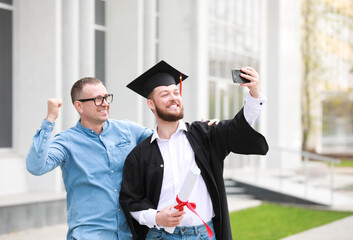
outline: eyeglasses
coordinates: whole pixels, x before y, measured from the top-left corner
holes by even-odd
[[[113,101],[113,94],[106,94],[108,95],[101,97],[103,96],[94,97],[96,98],[80,99],[76,101],[79,101],[84,102],[93,100],[96,106],[101,106],[103,104],[104,100],[109,104]]]

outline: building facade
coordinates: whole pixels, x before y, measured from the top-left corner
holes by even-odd
[[[316,150],[321,153],[344,155],[353,155],[353,57],[353,0],[343,0],[339,1],[325,0],[319,6],[320,19],[318,22],[318,37],[319,47],[323,70],[320,74],[321,82],[320,87],[319,108],[318,127],[319,125],[318,140],[316,143]]]
[[[26,172],[25,157],[36,131],[45,117],[48,97],[62,97],[63,103],[55,128],[56,133],[74,125],[79,118],[70,101],[70,89],[75,81],[85,76],[95,76],[103,80],[109,92],[115,94],[109,116],[116,119],[129,119],[151,128],[155,125],[154,116],[147,107],[144,99],[126,88],[127,84],[144,71],[163,59],[190,76],[183,86],[183,95],[186,122],[203,118],[231,118],[242,106],[246,91],[232,83],[231,69],[250,65],[260,73],[262,91],[268,100],[255,128],[265,134],[271,146],[283,146],[299,150],[300,144],[300,41],[300,1],[268,0],[166,0],[113,0],[0,0],[0,104],[2,128],[0,138],[0,197],[8,199],[30,193],[64,193],[60,169],[43,176],[32,176]],[[279,166],[279,156],[271,151],[267,157],[253,160],[262,167]],[[230,168],[243,166],[246,162],[234,164],[243,157],[232,155],[227,161]],[[298,159],[291,159],[288,164],[298,163]],[[64,194],[58,198],[64,199]]]

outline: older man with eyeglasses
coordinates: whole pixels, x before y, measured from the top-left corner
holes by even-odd
[[[108,93],[102,82],[95,78],[84,78],[77,81],[71,89],[71,97],[73,105],[80,115],[80,119],[75,126],[59,133],[51,140],[51,135],[63,101],[57,98],[49,99],[47,116],[43,121],[41,127],[34,136],[32,145],[26,159],[28,171],[35,175],[42,175],[60,166],[62,170],[62,176],[67,194],[68,230],[67,239],[88,240],[106,240],[131,239],[132,235],[118,201],[121,185],[122,171],[126,156],[134,147],[151,134],[151,130],[126,120],[122,121],[108,119],[110,104],[113,100],[113,95]]]

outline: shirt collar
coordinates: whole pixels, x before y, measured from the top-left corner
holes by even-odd
[[[99,135],[95,133],[94,130],[86,128],[82,125],[80,121],[81,121],[81,119],[77,122],[76,126],[77,128],[86,133],[89,135],[93,136],[97,136]],[[106,129],[108,128],[109,124],[109,120],[107,120],[103,126],[103,130],[102,130],[101,134],[107,131]]]
[[[179,120],[178,128],[177,129],[173,135],[179,132],[180,131],[187,131],[186,125],[185,122],[184,122],[181,120]],[[157,126],[159,125],[156,125],[153,132],[151,139],[150,143],[151,141],[151,143],[156,139],[161,139],[158,134],[157,131]]]

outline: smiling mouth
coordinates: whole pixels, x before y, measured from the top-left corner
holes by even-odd
[[[107,113],[108,111],[108,109],[106,108],[104,109],[102,109],[97,112],[101,113]]]
[[[178,109],[179,107],[179,105],[175,104],[169,106],[166,108],[171,109]]]

